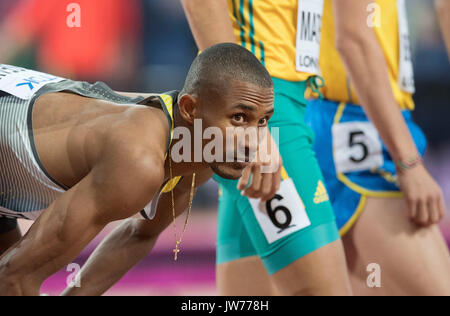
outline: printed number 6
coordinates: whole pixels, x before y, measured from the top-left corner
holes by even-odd
[[[355,131],[350,133],[349,142],[349,147],[351,148],[355,146],[361,146],[362,150],[363,150],[363,154],[361,158],[350,157],[350,160],[354,162],[355,163],[360,163],[365,160],[368,157],[369,153],[368,146],[361,141],[356,143],[356,137],[360,136],[364,137],[365,135],[363,131]]]
[[[266,207],[268,215],[273,224],[277,227],[281,229],[278,233],[288,228],[292,220],[292,216],[288,208],[287,208],[283,206],[278,206],[274,209],[272,209],[271,204],[271,202],[275,199],[280,201],[284,198],[280,195],[276,194],[273,199],[267,201],[266,203]],[[284,223],[280,223],[276,217],[276,212],[282,212],[286,215],[286,219]]]

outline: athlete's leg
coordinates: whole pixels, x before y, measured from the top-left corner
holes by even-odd
[[[317,295],[351,295],[350,285],[348,282],[346,264],[341,239],[336,241],[321,248],[297,260],[290,265],[271,276],[271,279],[279,291],[281,295],[300,295],[304,296]]]
[[[257,256],[251,256],[222,263],[218,265],[216,270],[218,290],[220,295],[230,296],[272,296],[278,293],[274,285],[271,281],[267,272],[259,257]]]
[[[21,233],[17,223],[17,220],[4,217],[0,217],[0,256],[13,245],[21,239]]]
[[[337,240],[297,260],[274,274],[269,276],[258,256],[252,256],[224,263],[217,266],[217,282],[220,295],[230,295],[243,296],[248,295],[261,296],[284,295],[299,295],[303,296],[314,295],[350,295],[351,293],[349,282],[346,276],[347,274],[343,253],[342,242]]]
[[[450,257],[448,249],[438,227],[434,225],[429,227],[419,227],[408,219],[405,210],[405,203],[403,199],[373,198],[369,197],[363,212],[354,226],[343,238],[344,245],[346,252],[353,290],[358,295],[450,295]],[[368,288],[366,281],[369,274],[366,270],[370,263],[377,263],[381,269],[381,288]]]

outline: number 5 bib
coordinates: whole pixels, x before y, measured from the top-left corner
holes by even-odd
[[[369,170],[376,167],[381,167],[384,162],[381,142],[377,131],[371,122],[347,122],[343,123],[334,124],[332,128],[333,142],[333,152],[335,167],[337,173],[344,173],[358,171]]]

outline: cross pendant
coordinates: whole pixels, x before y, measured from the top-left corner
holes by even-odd
[[[175,249],[173,250],[174,254],[174,260],[177,261],[177,257],[179,251],[180,253],[180,250],[178,248],[178,244],[177,244]]]

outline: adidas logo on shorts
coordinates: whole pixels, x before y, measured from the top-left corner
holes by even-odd
[[[329,201],[329,196],[325,187],[322,181],[320,180],[319,180],[315,195],[313,200],[315,204],[319,204],[324,202]]]

